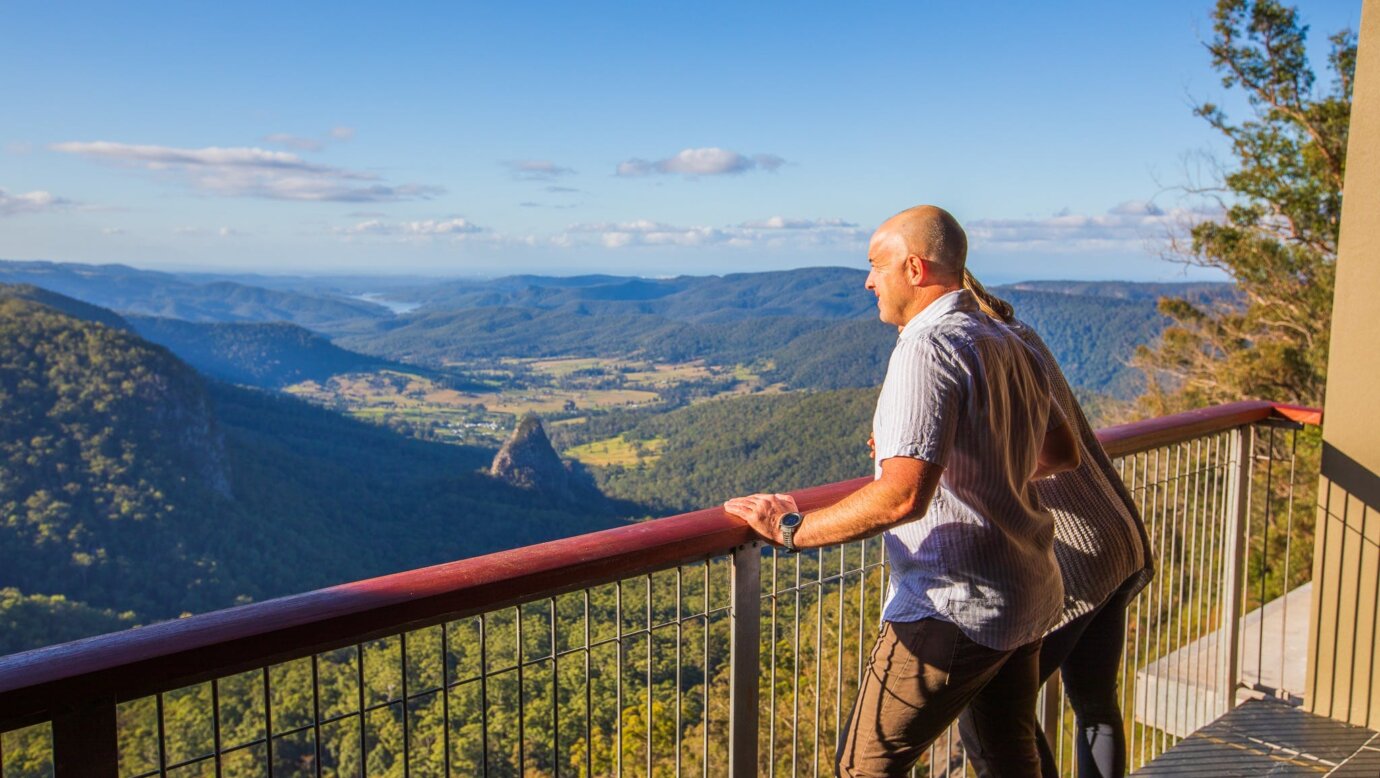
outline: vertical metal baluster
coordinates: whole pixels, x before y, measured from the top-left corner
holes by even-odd
[[[1128,668],[1132,666],[1133,658],[1129,656],[1129,651],[1124,639],[1121,648],[1122,657],[1120,678],[1121,682],[1120,709],[1134,728],[1134,711],[1128,708],[1127,704],[1130,689],[1135,683],[1135,678],[1128,673]],[[1134,494],[1131,484],[1126,482],[1126,457],[1116,459],[1116,465],[1118,469],[1118,476],[1126,487],[1129,494]],[[1131,612],[1130,603],[1128,603],[1123,615],[1123,636],[1130,634],[1131,618]],[[1150,554],[1151,550],[1147,548],[1144,553]],[[1130,700],[1134,705],[1134,698]]]
[[[1211,482],[1208,528],[1210,532],[1208,551],[1209,566],[1204,572],[1205,578],[1204,583],[1207,595],[1204,604],[1205,635],[1216,631],[1213,627],[1212,614],[1218,613],[1216,629],[1224,628],[1218,610],[1221,591],[1220,586],[1221,555],[1220,546],[1223,536],[1223,495],[1225,488],[1223,480],[1224,468],[1222,451],[1225,436],[1220,433],[1213,438],[1212,466],[1210,470]],[[1211,719],[1210,694],[1204,693],[1201,697],[1199,721],[1207,721]]]
[[[356,644],[357,656],[357,690],[359,725],[359,755],[360,773],[359,778],[366,778],[367,762],[366,707],[364,660],[365,654],[363,644]]]
[[[703,698],[703,711],[704,723],[702,737],[703,758],[702,763],[703,775],[707,778],[709,766],[709,742],[711,717],[710,712],[710,696],[712,675],[710,671],[709,654],[709,645],[711,589],[710,568],[713,560],[706,560],[704,570],[704,621],[702,657],[704,671]]]
[[[1157,488],[1161,531],[1170,573],[1164,577],[1158,591],[1159,602],[1156,609],[1157,619],[1157,659],[1167,671],[1172,635],[1173,589],[1175,580],[1179,572],[1174,534],[1175,528],[1171,502],[1173,480],[1170,451],[1167,446],[1157,450]],[[1162,672],[1158,677],[1157,700],[1161,700],[1160,725],[1157,733],[1154,755],[1157,756],[1169,748],[1169,726],[1172,719],[1169,681]]]
[[[1069,707],[1069,703],[1067,697],[1066,688],[1061,682],[1059,692],[1061,716],[1059,726],[1059,736],[1058,765],[1062,765],[1065,761],[1066,741],[1066,733],[1062,723],[1062,711]],[[1070,742],[1067,749],[1074,748]],[[1070,755],[1069,761],[1073,761],[1072,755]]]
[[[552,761],[555,778],[559,778],[561,761],[560,756],[560,747],[559,710],[560,704],[558,662],[558,611],[556,597],[551,597],[550,602],[550,613],[551,625],[550,642],[552,681],[551,692],[553,738],[552,745]]]
[[[264,667],[263,672],[263,689],[265,709],[265,719],[266,753],[268,761],[268,776],[272,778],[273,772],[273,742],[272,707],[270,677],[269,667]]]
[[[400,710],[402,721],[403,755],[402,765],[404,778],[410,777],[410,735],[409,718],[407,645],[406,632],[399,634],[400,644],[401,700]]]
[[[943,775],[947,778],[951,771],[950,758],[953,748],[953,739],[954,727],[951,725],[946,731],[945,740],[946,744],[943,757]]]
[[[1155,609],[1156,627],[1156,661],[1167,667],[1168,640],[1169,636],[1166,623],[1171,609],[1172,585],[1177,566],[1174,551],[1172,513],[1169,505],[1171,478],[1169,473],[1170,463],[1169,451],[1166,446],[1156,450],[1155,478],[1157,513],[1160,530],[1161,546],[1165,551],[1168,570],[1157,588],[1157,601]],[[1152,759],[1167,749],[1169,709],[1169,690],[1163,672],[1156,676],[1156,695],[1159,726],[1152,747]]]
[[[682,766],[682,700],[681,696],[682,680],[682,663],[683,621],[682,604],[683,590],[682,586],[683,568],[677,565],[676,572],[675,609],[676,641],[675,656],[675,777],[680,778]]]
[[[1263,653],[1266,594],[1266,587],[1269,570],[1269,553],[1273,504],[1272,493],[1276,431],[1272,426],[1268,435],[1266,474],[1263,493],[1264,499],[1264,510],[1258,595],[1259,616],[1257,630],[1257,686],[1263,685]]]
[[[319,678],[318,655],[314,653],[311,657],[311,676],[312,688],[314,751],[314,773],[317,778],[321,777],[322,748],[321,743],[321,719],[319,689]]]
[[[487,614],[480,614],[479,621],[480,663],[480,676],[479,680],[480,688],[481,728],[481,751],[483,774],[488,775],[490,770],[489,747],[488,687],[487,680],[488,676],[487,655]]]
[[[584,632],[584,653],[585,707],[585,771],[587,778],[594,775],[592,768],[592,753],[593,749],[592,734],[592,678],[591,657],[592,653],[591,632],[590,591],[586,588],[583,592]]]
[[[1196,616],[1198,610],[1194,602],[1201,599],[1202,564],[1203,558],[1202,546],[1206,528],[1202,517],[1204,478],[1204,462],[1202,437],[1191,442],[1190,459],[1192,470],[1192,481],[1189,500],[1185,510],[1190,526],[1188,531],[1189,539],[1187,560],[1188,568],[1186,595],[1180,605],[1189,621],[1185,639],[1188,645],[1198,646],[1201,633],[1201,622]],[[1196,689],[1196,680],[1198,676],[1199,652],[1196,648],[1186,659],[1187,675],[1181,667],[1180,677],[1190,679],[1186,683],[1189,689]],[[1201,725],[1200,720],[1192,711],[1196,703],[1197,693],[1184,702],[1183,712],[1195,730]]]
[[[213,719],[213,748],[215,756],[214,761],[215,778],[222,778],[223,768],[221,754],[223,744],[219,705],[219,679],[211,680]],[[3,749],[0,747],[0,778],[3,778]]]
[[[1140,690],[1134,673],[1140,666],[1137,653],[1141,631],[1139,617],[1139,604],[1144,588],[1127,604],[1125,622],[1126,643],[1123,647],[1123,682],[1121,710],[1126,713],[1123,723],[1127,744],[1127,770],[1134,770],[1134,737],[1137,730],[1135,712]],[[1127,457],[1122,459],[1122,479],[1143,522],[1143,511],[1140,503],[1135,500],[1137,480],[1136,458],[1134,454],[1129,456],[1130,481],[1126,479]],[[1147,552],[1154,558],[1154,549],[1150,548],[1147,541]],[[1158,559],[1154,560],[1158,571]]]
[[[1150,618],[1153,622],[1153,634],[1147,629],[1148,647],[1147,664],[1160,658],[1162,591],[1172,561],[1165,552],[1165,522],[1159,513],[1160,481],[1162,470],[1160,464],[1160,449],[1155,449],[1153,476],[1147,475],[1147,497],[1150,515],[1154,517],[1155,527],[1158,534],[1157,548],[1160,552],[1163,568],[1147,599]],[[1148,761],[1146,751],[1148,746],[1149,758],[1156,756],[1155,748],[1160,736],[1163,716],[1160,697],[1161,683],[1160,674],[1156,673],[1153,678],[1147,677],[1154,713],[1154,720],[1157,726],[1142,739],[1142,763]],[[1147,452],[1147,472],[1149,472],[1149,452]]]
[[[653,650],[652,613],[652,577],[649,573],[646,577],[645,596],[646,641],[645,658],[645,679],[646,689],[645,696],[647,709],[645,722],[646,730],[646,774],[648,778],[652,778],[653,756],[653,700],[652,677]]]
[[[793,555],[794,559],[794,602],[793,619],[794,623],[793,674],[793,692],[791,775],[798,776],[799,734],[800,686],[800,645],[801,587],[802,583],[801,570],[801,558],[803,554],[798,553]]]
[[[524,664],[525,651],[523,642],[522,619],[522,606],[518,605],[515,609],[516,676],[517,680],[518,712],[517,720],[518,728],[518,776],[526,775],[525,764],[526,743],[525,738],[525,709]]]
[[[842,680],[844,647],[843,643],[844,601],[846,593],[846,568],[847,544],[839,546],[839,571],[838,592],[836,613],[837,629],[836,685],[835,694],[835,743],[842,734],[842,724],[841,715],[843,678]]]
[[[1285,639],[1287,634],[1289,609],[1287,597],[1291,589],[1291,563],[1293,528],[1295,478],[1297,455],[1297,430],[1291,430],[1291,448],[1286,523],[1286,542],[1282,590],[1285,597],[1280,634],[1280,658],[1279,677],[1281,681],[1281,695],[1290,694],[1285,681]]]
[[[1133,454],[1133,475],[1140,474],[1133,478],[1138,487],[1132,491],[1133,497],[1138,489],[1140,493],[1139,505],[1146,528],[1147,539],[1152,542],[1152,551],[1159,557],[1159,548],[1153,545],[1153,520],[1147,498],[1148,492],[1148,453]],[[1149,624],[1147,614],[1151,586],[1147,585],[1135,598],[1137,628],[1134,641],[1135,667],[1146,667],[1145,657],[1149,654]],[[1138,765],[1144,765],[1144,725],[1136,728],[1133,724],[1128,745],[1128,759],[1134,759],[1139,752]],[[1138,701],[1149,692],[1148,674],[1144,685],[1137,685],[1135,696]],[[1138,703],[1143,710],[1148,710],[1153,700],[1148,699]],[[1146,652],[1142,654],[1142,641]],[[1156,574],[1162,574],[1161,568]]]
[[[615,757],[616,773],[620,777],[623,773],[623,748],[624,744],[623,709],[623,656],[624,652],[623,633],[622,590],[622,580],[615,583],[615,605],[616,625],[615,648],[616,652],[615,673],[616,699],[616,753]]]
[[[861,691],[861,684],[864,671],[865,641],[865,627],[866,597],[868,570],[866,551],[868,540],[864,539],[860,544],[860,568],[858,592],[859,599],[858,616],[858,644],[857,667],[857,689]]]
[[[158,692],[155,696],[155,708],[157,719],[158,763],[159,776],[167,776],[167,752],[165,726],[165,715],[163,694]],[[271,758],[270,760],[270,777],[271,775]]]
[[[1180,501],[1183,472],[1183,443],[1175,444],[1173,461],[1172,520],[1171,547],[1175,565],[1175,575],[1170,581],[1170,608],[1173,638],[1169,651],[1177,653],[1182,646],[1182,630],[1183,624],[1181,604],[1184,591],[1185,558],[1184,527],[1181,523]],[[1178,683],[1169,687],[1173,692],[1173,708],[1169,720],[1175,723],[1175,731],[1182,731],[1179,713],[1183,683]],[[1178,740],[1172,733],[1168,733],[1171,742]],[[1176,581],[1179,587],[1177,597],[1174,592]],[[1182,661],[1182,652],[1177,660]],[[1166,661],[1166,671],[1169,665]]]
[[[776,705],[777,645],[778,627],[777,620],[778,610],[777,606],[778,552],[777,547],[771,546],[771,585],[769,590],[771,627],[769,648],[768,733],[768,774],[770,778],[775,777],[776,731]]]
[[[443,747],[444,751],[443,768],[443,774],[446,778],[450,778],[452,769],[451,718],[449,694],[451,689],[449,667],[449,650],[448,629],[449,623],[442,623],[440,635],[442,682],[441,688],[442,700],[443,728]]]
[[[822,650],[823,634],[822,629],[824,589],[823,579],[825,563],[826,549],[820,548],[816,563],[816,616],[814,698],[814,734],[812,775],[817,778],[819,774],[820,742],[820,719],[822,711]]]

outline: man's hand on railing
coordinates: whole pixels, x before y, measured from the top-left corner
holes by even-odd
[[[783,545],[783,540],[779,524],[782,515],[798,511],[796,501],[789,494],[757,494],[731,499],[724,503],[724,510],[730,515],[746,521],[759,535],[776,545]]]

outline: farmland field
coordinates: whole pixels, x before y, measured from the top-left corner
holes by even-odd
[[[393,370],[335,375],[326,381],[305,381],[286,388],[290,394],[429,439],[494,445],[503,439],[522,415],[535,412],[550,424],[579,424],[590,416],[614,410],[630,410],[659,405],[673,406],[716,396],[770,390],[748,367],[716,368],[697,362],[661,364],[634,360],[580,358],[531,360],[507,358],[482,362],[448,364],[445,368],[468,379],[464,389],[447,387],[445,377]],[[640,458],[625,446],[605,441],[605,452],[585,451],[576,458],[636,463]],[[493,391],[474,390],[475,385],[493,385]],[[640,459],[656,455],[644,448]]]

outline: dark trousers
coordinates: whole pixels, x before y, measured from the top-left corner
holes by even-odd
[[[1040,774],[1035,713],[1038,678],[1039,640],[1011,651],[994,650],[971,641],[953,624],[933,618],[914,622],[884,622],[846,728],[841,735],[837,753],[837,774],[842,778],[906,775],[912,766],[966,707],[978,729],[1002,733],[1000,738],[991,738],[990,759],[1003,776],[1036,776]]]
[[[1126,742],[1118,697],[1116,677],[1124,648],[1124,623],[1126,608],[1135,591],[1129,580],[1096,609],[1072,621],[1045,637],[1039,656],[1039,682],[1041,686],[1057,669],[1061,669],[1064,689],[1076,717],[1075,758],[1078,778],[1121,778],[1126,772]],[[966,711],[960,718],[960,732],[971,763],[979,778],[1007,775],[991,757],[992,741],[1003,735],[984,726]],[[1060,772],[1047,739],[1036,723],[1042,778],[1059,778]]]

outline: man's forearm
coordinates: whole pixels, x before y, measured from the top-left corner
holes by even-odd
[[[883,480],[872,482],[830,507],[808,513],[793,541],[797,547],[809,548],[833,545],[874,536],[892,527],[923,515],[928,506],[932,490],[923,495],[921,490],[900,488]]]

